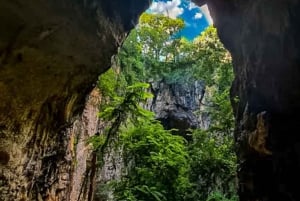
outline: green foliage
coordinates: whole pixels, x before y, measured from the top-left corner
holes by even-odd
[[[153,114],[150,113],[150,112],[144,109],[140,106],[140,102],[141,103],[152,97],[152,94],[146,92],[146,90],[149,86],[149,84],[145,83],[134,83],[136,84],[126,87],[126,90],[123,96],[115,96],[112,98],[110,106],[105,108],[99,115],[102,119],[108,121],[112,121],[119,118],[119,116],[122,122],[123,122],[128,119],[127,118],[129,114],[131,116],[131,120],[135,120],[140,117],[145,118]]]
[[[118,77],[114,69],[112,68],[110,68],[110,69],[100,76],[100,78],[98,82],[98,88],[99,88],[101,92],[103,97],[112,97],[116,95],[116,92],[115,92],[118,86]]]
[[[156,80],[160,80],[163,75],[170,73],[172,67],[178,59],[180,53],[178,52],[180,44],[179,32],[183,29],[184,23],[182,19],[173,19],[160,15],[156,15],[144,13],[140,18],[140,22],[137,28],[130,33],[118,55],[120,65],[128,83],[131,84],[137,81],[142,82],[149,81],[149,78]]]
[[[146,91],[150,84],[145,83],[141,83],[137,82],[130,86],[126,86],[126,83],[117,81],[124,78],[117,73],[116,69],[111,69],[105,73],[100,76],[99,83],[99,87],[101,91],[103,97],[104,103],[101,104],[100,109],[99,117],[110,126],[107,127],[101,135],[96,135],[90,138],[87,142],[92,144],[95,150],[100,152],[100,158],[104,159],[103,157],[105,150],[112,140],[118,136],[121,126],[127,123],[137,124],[140,119],[144,119],[153,118],[153,113],[149,111],[142,108],[140,104],[153,96]],[[122,89],[124,90],[117,90]]]
[[[165,75],[164,79],[167,84],[175,84],[173,83],[180,84],[188,83],[190,84],[194,83],[196,80],[192,73],[189,69],[179,68],[177,69],[173,69],[171,73]]]
[[[107,74],[102,75],[102,83],[104,83],[101,89],[107,94],[110,94],[110,103],[104,107],[99,115],[104,120],[110,122],[110,125],[104,134],[90,138],[90,142],[93,143],[95,149],[99,150],[103,154],[106,147],[115,136],[121,134],[119,142],[123,148],[124,158],[126,165],[126,174],[121,181],[116,181],[113,185],[115,190],[114,195],[116,200],[142,200],[149,201],[184,200],[187,189],[191,187],[188,177],[189,164],[188,163],[188,154],[185,140],[181,137],[172,135],[170,131],[164,130],[161,124],[154,119],[153,113],[142,108],[140,104],[148,98],[153,96],[145,91],[149,86],[149,84],[137,82],[130,86],[124,87],[125,91],[117,93],[114,91],[118,85],[113,83],[105,83],[114,79],[118,75],[108,71]]]
[[[230,87],[233,79],[233,75],[230,56],[218,39],[216,29],[210,27],[193,41],[194,52],[193,57],[197,60],[191,63],[191,71],[196,79],[204,80],[206,84],[205,95],[205,103],[200,112],[208,113],[210,120],[210,124],[208,130],[203,130],[197,129],[193,131],[193,140],[189,147],[191,171],[190,178],[195,185],[198,192],[201,191],[195,198],[195,200],[236,200],[236,156],[234,151],[233,134],[234,122],[232,109],[229,96]]]
[[[182,39],[181,47],[180,51],[183,51],[184,53],[180,62],[184,65],[184,69],[188,71],[196,80],[201,80],[205,81],[207,87],[216,86],[220,89],[218,90],[223,90],[230,85],[233,78],[233,75],[230,56],[220,41],[217,35],[216,29],[212,27],[209,27],[197,37],[193,41],[189,43]],[[190,51],[186,54],[185,51]],[[178,66],[181,68],[183,66]]]
[[[141,121],[140,124],[126,129],[121,136],[121,141],[124,147],[124,156],[127,169],[127,175],[119,182],[117,182],[115,194],[118,200],[127,200],[127,196],[129,195],[136,200],[155,201],[180,200],[184,200],[185,193],[190,186],[188,179],[188,173],[189,167],[187,157],[188,159],[188,154],[185,141],[182,137],[172,135],[170,131],[165,130],[160,123],[154,120],[148,120],[144,121]]]
[[[140,16],[138,31],[140,42],[143,47],[143,53],[145,53],[146,58],[158,61],[164,60],[165,61],[175,60],[177,55],[176,49],[177,45],[176,34],[184,28],[184,21],[181,19],[172,19],[163,15],[156,15],[145,13]]]
[[[193,131],[193,141],[189,147],[191,171],[190,177],[191,181],[195,183],[198,191],[202,191],[197,199],[201,200],[205,200],[211,192],[212,193],[218,191],[229,197],[235,194],[235,185],[236,157],[233,150],[233,144],[231,136],[222,136],[218,135],[210,130],[200,130],[198,129]]]
[[[233,137],[233,133],[234,123],[233,113],[231,105],[229,98],[229,87],[223,91],[217,92],[210,92],[212,93],[212,97],[210,97],[208,101],[209,101],[212,106],[205,109],[210,114],[211,122],[210,130],[216,133],[222,133],[222,135],[227,136]]]
[[[144,65],[144,61],[142,53],[142,49],[143,49],[142,45],[139,41],[139,38],[137,29],[133,29],[135,30],[132,30],[127,38],[124,43],[117,56],[118,61],[123,75],[124,76],[127,83],[127,85],[131,85],[136,82],[141,82],[145,81],[146,75],[146,73]]]
[[[214,191],[216,192],[212,192],[208,197],[206,201],[238,201],[238,199],[237,195],[233,195],[232,197],[228,198],[224,196],[225,195],[218,191]]]

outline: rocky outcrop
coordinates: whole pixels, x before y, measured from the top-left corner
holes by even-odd
[[[296,184],[300,179],[300,137],[298,133],[300,119],[299,115],[300,111],[300,69],[300,30],[299,26],[300,20],[300,1],[296,0],[203,0],[193,0],[200,5],[207,3],[221,39],[225,46],[231,53],[233,61],[235,77],[231,92],[232,102],[236,119],[236,130],[235,135],[237,147],[238,159],[239,192],[241,201],[271,201],[278,200],[291,201],[300,200],[300,195]]]
[[[103,162],[102,168],[97,171],[97,174],[95,180],[95,192],[94,201],[115,201],[114,196],[113,194],[114,190],[110,182],[117,181],[121,180],[121,177],[125,175],[124,174],[125,166],[122,153],[123,149],[117,142],[118,138],[114,139],[111,139],[111,143],[109,145],[106,149],[103,159],[98,159]]]
[[[87,94],[91,91],[100,73],[105,71],[110,65],[111,56],[115,54],[125,35],[134,25],[139,14],[149,6],[150,1],[132,1],[113,0],[109,1],[91,0],[82,0],[26,1],[16,0],[12,1],[0,0],[0,92],[0,200],[7,201],[14,200],[18,201],[33,200],[71,200],[69,197],[72,190],[71,181],[74,159],[69,148],[72,137],[68,131],[72,126],[75,116],[83,111]]]
[[[68,129],[67,133],[70,137],[68,149],[73,159],[70,167],[70,171],[69,200],[74,201],[80,200],[81,201],[87,201],[91,200],[96,201],[108,200],[109,196],[111,196],[111,192],[105,184],[109,181],[120,178],[123,165],[123,162],[121,154],[121,148],[117,148],[111,144],[106,149],[103,158],[98,158],[101,156],[99,152],[95,151],[91,141],[94,136],[103,134],[109,123],[101,121],[99,116],[101,101],[101,94],[98,88],[94,88],[87,98],[86,104],[84,109],[82,115],[78,116],[72,125],[72,127]]]
[[[98,116],[99,110],[99,106],[101,102],[101,97],[100,93],[98,89],[94,89],[91,93],[87,98],[86,105],[81,116],[78,116],[74,122],[71,128],[69,128],[67,133],[70,137],[68,150],[70,150],[72,161],[70,175],[70,196],[69,200],[82,200],[80,201],[88,200],[89,196],[92,197],[94,189],[90,188],[91,184],[94,185],[96,177],[92,174],[93,170],[97,172],[97,168],[95,169],[93,162],[96,158],[95,154],[93,150],[92,144],[89,143],[89,139],[93,136],[98,133],[102,126],[101,122]]]
[[[159,120],[166,129],[178,129],[178,133],[185,134],[189,128],[197,128],[199,127],[204,128],[208,128],[209,121],[205,113],[201,114],[199,112],[201,107],[202,107],[205,90],[205,86],[203,82],[199,81],[180,83],[175,83],[169,84],[163,81],[151,83],[151,90],[153,97],[148,103],[148,109],[155,113],[155,118]]]

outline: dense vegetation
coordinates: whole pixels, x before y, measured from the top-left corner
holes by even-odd
[[[235,156],[233,148],[233,117],[229,99],[229,89],[232,78],[232,70],[230,56],[218,39],[215,28],[210,27],[193,41],[189,41],[180,36],[180,31],[184,26],[184,22],[179,19],[173,19],[160,15],[145,14],[141,16],[139,26],[131,32],[120,51],[115,60],[115,66],[100,77],[99,85],[103,98],[100,116],[109,123],[104,133],[91,139],[96,150],[103,155],[109,144],[121,148],[125,166],[123,177],[119,180],[109,183],[113,190],[114,200],[143,201],[206,201],[237,200],[235,188]],[[205,108],[198,112],[208,112],[210,119],[210,125],[208,129],[199,129],[191,130],[193,137],[191,141],[187,141],[182,137],[174,134],[169,130],[165,130],[161,124],[154,117],[153,113],[144,109],[141,104],[152,95],[147,92],[148,82],[163,80],[168,83],[192,82],[196,80],[205,80],[206,87]],[[117,137],[119,141],[113,142]]]

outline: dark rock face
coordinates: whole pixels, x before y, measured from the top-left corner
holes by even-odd
[[[71,152],[68,147],[71,139],[68,129],[72,124],[75,115],[81,113],[84,107],[86,95],[90,92],[100,73],[105,71],[110,65],[111,56],[115,54],[125,35],[134,25],[139,14],[149,6],[150,1],[146,0],[132,1],[112,0],[108,1],[92,0],[60,0],[42,1],[0,0],[0,124],[0,200],[69,200],[70,186],[70,177],[74,163]]]
[[[148,108],[155,113],[155,117],[160,121],[166,129],[170,129],[174,128],[178,129],[179,133],[186,133],[186,130],[190,128],[205,127],[206,122],[204,116],[198,115],[194,112],[199,111],[201,105],[201,101],[204,96],[205,88],[204,83],[200,81],[196,81],[191,83],[186,82],[184,83],[180,83],[168,84],[162,81],[160,82],[156,82],[151,84],[151,89],[154,96],[150,102]],[[200,124],[201,121],[204,124]]]
[[[300,30],[299,26],[300,20],[300,1],[296,0],[206,0],[193,0],[199,4],[207,3],[222,41],[232,54],[234,70],[236,76],[231,91],[231,98],[238,97],[238,102],[232,101],[236,118],[236,130],[235,134],[239,161],[238,173],[239,177],[239,192],[241,201],[251,201],[258,200],[269,201],[280,200],[289,201],[300,200],[300,196],[297,183],[300,179],[300,144],[299,125],[300,119],[299,115],[300,109]]]

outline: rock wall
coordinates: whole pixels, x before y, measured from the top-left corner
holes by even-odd
[[[90,184],[94,184],[95,179],[91,173],[92,171],[92,163],[94,155],[92,146],[88,140],[97,133],[98,133],[101,128],[101,122],[98,116],[99,110],[99,106],[101,102],[101,97],[100,92],[95,88],[88,97],[86,103],[85,109],[83,111],[82,115],[77,117],[72,126],[67,132],[70,137],[68,150],[69,148],[73,160],[71,165],[72,171],[70,171],[71,182],[70,187],[70,200],[79,200],[81,201],[88,200],[89,194],[93,193],[93,189],[90,189]]]
[[[200,113],[200,109],[204,108],[203,103],[205,91],[205,86],[202,81],[198,81],[181,83],[177,83],[169,84],[164,81],[151,83],[151,90],[153,97],[148,103],[147,108],[155,113],[155,118],[159,120],[163,125],[166,129],[170,129],[174,128],[178,129],[179,133],[185,134],[188,128],[208,128],[209,123],[209,119],[205,113]]]
[[[99,153],[94,151],[93,148],[92,143],[90,143],[91,137],[103,134],[109,123],[101,121],[99,117],[101,98],[101,92],[96,87],[88,96],[82,115],[78,115],[71,127],[67,130],[67,134],[69,137],[67,151],[68,149],[72,160],[68,177],[69,185],[69,195],[68,199],[71,201],[102,201],[113,200],[110,189],[104,185],[109,181],[120,178],[123,166],[123,162],[121,154],[121,147],[116,148],[112,142],[106,150],[103,159],[98,157],[100,157]],[[103,164],[100,169],[100,163],[104,163]],[[60,170],[63,167],[59,167]]]
[[[238,170],[239,180],[239,192],[241,201],[271,201],[278,200],[291,201],[300,200],[297,183],[300,179],[300,138],[299,132],[300,92],[300,30],[299,26],[300,20],[300,1],[294,0],[193,0],[199,5],[207,3],[221,39],[225,46],[231,53],[233,60],[235,79],[231,91],[232,102],[236,119],[236,129],[235,134],[239,164]],[[237,97],[239,101],[233,101]]]
[[[115,54],[125,35],[136,23],[138,15],[149,6],[150,1],[144,0],[136,2],[132,0],[128,1],[116,0],[105,1],[97,0],[30,0],[26,1],[16,0],[9,1],[0,0],[0,132],[0,200],[6,201],[49,200],[69,200],[72,193],[71,181],[74,162],[70,141],[72,137],[68,131],[72,126],[75,116],[83,111],[87,94],[91,91],[100,73],[105,71],[110,65],[111,56]]]

